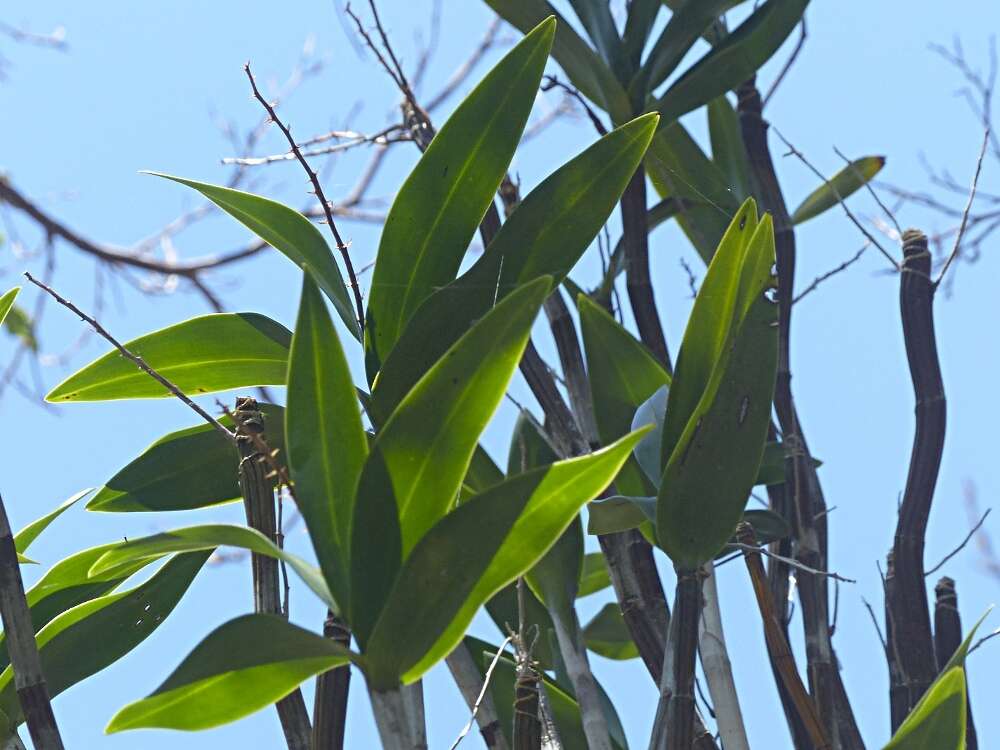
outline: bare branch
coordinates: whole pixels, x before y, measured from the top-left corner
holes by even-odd
[[[850,258],[829,271],[817,277],[800,293],[793,299],[792,304],[794,305],[828,279],[844,271],[859,260],[871,244],[867,242]]]
[[[953,260],[957,257],[968,222],[970,213],[976,196],[978,182],[990,137],[990,128],[986,126],[983,141],[979,154],[968,198],[961,220],[952,251],[943,266],[937,279],[934,283],[934,289],[940,284]]]
[[[800,35],[788,59],[783,66],[763,99],[761,109],[765,109],[767,105],[779,87],[794,64],[802,50],[808,35],[806,21],[804,15],[800,23]]]
[[[967,535],[959,545],[942,559],[938,564],[925,572],[925,577],[934,573],[942,567],[952,558],[962,550],[975,535],[982,526],[992,509],[988,507],[977,523],[972,528]]]

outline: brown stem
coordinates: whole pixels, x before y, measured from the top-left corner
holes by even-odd
[[[741,130],[755,185],[755,193],[762,207],[773,215],[774,223],[778,282],[779,352],[774,404],[787,452],[786,467],[786,491],[790,493],[789,504],[792,511],[795,557],[801,564],[820,570],[827,570],[827,546],[826,505],[805,437],[802,432],[791,389],[790,353],[790,331],[796,252],[795,237],[781,189],[777,179],[767,140],[768,123],[763,119],[760,94],[752,77],[737,90]],[[861,750],[864,746],[843,684],[831,639],[827,581],[823,576],[803,576],[799,585],[810,689],[835,750]]]
[[[677,570],[677,591],[673,616],[676,620],[677,634],[673,664],[673,693],[670,697],[666,716],[667,750],[688,750],[693,745],[695,708],[694,697],[694,681],[698,640],[698,626],[702,603],[702,579],[698,570]]]
[[[896,579],[893,553],[890,549],[886,561],[887,567],[884,581],[886,646],[886,655],[889,677],[890,730],[893,734],[905,719],[909,711],[908,691],[900,663],[899,653],[900,649],[894,633],[891,603],[896,598]]]
[[[754,533],[749,524],[742,523],[737,531],[737,538],[744,544],[743,553],[761,614],[769,656],[798,715],[809,736],[812,747],[816,750],[829,750],[831,746],[816,706],[807,692],[796,667],[788,642],[783,633],[782,625],[777,616],[768,585],[760,553],[751,551],[748,547],[753,545]]]
[[[948,577],[942,577],[934,588],[936,596],[934,626],[935,650],[938,664],[943,667],[959,647],[963,638],[963,631],[958,606],[955,581]],[[967,694],[966,750],[978,750],[978,741],[971,708],[971,702]]]
[[[924,546],[931,505],[943,451],[946,419],[946,404],[936,344],[933,316],[934,285],[930,278],[931,258],[926,236],[917,230],[907,230],[903,235],[903,261],[901,273],[900,304],[904,341],[916,401],[915,416],[916,426],[907,480],[900,506],[893,548],[895,581],[889,605],[892,615],[893,640],[899,644],[899,666],[906,685],[908,710],[913,708],[936,677],[938,665],[935,657],[924,571]]]
[[[672,368],[669,353],[657,309],[650,277],[647,213],[646,178],[644,165],[640,165],[625,189],[620,202],[623,226],[623,238],[626,262],[626,285],[631,306],[641,340],[655,357],[669,372]]]
[[[277,543],[277,532],[273,490],[266,463],[251,435],[263,435],[265,426],[263,416],[255,400],[251,398],[241,397],[236,399],[236,408],[233,413],[238,426],[237,445],[240,454],[239,483],[244,502],[248,526],[260,532],[270,540]],[[275,704],[289,750],[310,750],[312,730],[302,693],[298,689]],[[279,590],[279,565],[274,558],[252,552],[253,592],[255,612],[282,614]]]
[[[26,598],[12,531],[2,498],[0,498],[0,610],[10,663],[13,670],[16,691],[26,725],[36,750],[63,750],[63,744],[52,709],[35,637],[35,632]]]
[[[560,289],[556,288],[548,297],[543,306],[552,332],[566,384],[566,388],[576,421],[583,438],[591,446],[599,445],[589,382],[575,326],[568,307],[563,298]]]
[[[513,750],[540,750],[542,739],[542,726],[539,716],[539,678],[531,664],[519,659],[515,689],[513,731]]]
[[[342,665],[319,675],[316,679],[311,750],[343,750],[345,738],[346,716],[351,674],[349,665]],[[350,645],[351,635],[346,623],[328,610],[323,629],[324,637],[334,640],[346,648]]]

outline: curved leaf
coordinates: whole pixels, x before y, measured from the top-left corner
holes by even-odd
[[[38,342],[35,332],[34,322],[26,310],[14,303],[4,314],[2,308],[4,303],[0,299],[0,321],[8,334],[20,339],[22,345],[32,352],[38,352]]]
[[[361,332],[354,303],[329,246],[316,225],[299,212],[278,202],[247,192],[161,173],[149,171],[147,174],[165,178],[195,189],[247,227],[267,243],[279,251],[312,276],[331,301],[345,325],[355,338],[360,340]]]
[[[402,678],[407,683],[414,681],[454,648],[479,607],[504,586],[533,566],[566,528],[584,504],[602,492],[617,473],[641,435],[641,431],[626,436],[614,444],[592,454],[559,462],[545,469],[536,470],[541,476],[523,510],[484,573],[480,575],[471,593],[440,634],[433,646]],[[485,494],[505,494],[514,488],[525,487],[523,474],[489,490]]]
[[[209,634],[152,694],[121,709],[112,719],[107,728],[108,733],[148,727],[188,730],[206,729],[234,721],[280,700],[306,679],[350,660],[350,652],[335,642],[288,623],[280,616],[268,614],[249,614],[228,621]]]
[[[82,498],[91,493],[92,489],[88,488],[77,493],[72,496],[54,510],[26,526],[14,536],[14,543],[17,553],[26,553],[28,548],[34,541],[50,524]]]
[[[639,651],[632,639],[624,620],[618,604],[613,602],[605,605],[587,624],[583,630],[584,641],[588,649],[604,657],[615,660],[627,660],[639,657]]]
[[[160,557],[168,553],[212,550],[219,546],[231,546],[270,556],[286,562],[327,606],[336,611],[337,607],[319,570],[297,556],[279,548],[258,531],[243,526],[219,524],[211,524],[181,528],[123,542],[112,547],[95,562],[88,573],[93,576],[114,574],[142,560]]]
[[[150,635],[170,613],[186,591],[208,557],[208,551],[174,557],[148,581],[134,589],[93,599],[64,612],[46,625],[36,637],[47,688],[52,697],[112,664],[132,650]],[[12,668],[8,666],[0,676],[0,710],[14,722],[19,723],[23,720]]]
[[[647,117],[637,119],[607,134],[545,179],[524,198],[479,259],[466,273],[429,297],[416,312],[383,367],[373,395],[375,416],[387,414],[421,376],[470,326],[511,291],[541,275],[551,275],[559,284],[594,240],[643,157],[656,126],[656,121]]]
[[[735,88],[754,74],[778,49],[800,21],[810,0],[767,0],[744,22],[683,74],[656,102],[654,106],[668,123]]]
[[[621,42],[615,22],[610,10],[608,3],[603,0],[569,0],[573,10],[603,58],[612,70],[616,70],[620,67],[621,47]]]
[[[128,342],[124,346],[188,395],[200,394],[248,386],[284,384],[291,333],[279,323],[256,313],[221,313],[201,316],[154,332]],[[172,396],[167,389],[115,350],[94,361],[56,386],[46,397],[46,401],[95,401],[140,398],[163,398]]]
[[[612,586],[611,579],[603,553],[599,552],[591,552],[584,556],[580,574],[577,598],[582,598]]]
[[[885,156],[867,156],[853,161],[842,169],[829,180],[814,190],[796,209],[791,218],[792,224],[800,224],[832,208],[872,180],[885,165]]]
[[[113,512],[170,511],[203,508],[241,499],[238,477],[239,457],[234,445],[209,424],[203,424],[169,433],[156,441],[108,480],[87,505],[88,511]],[[259,409],[263,413],[266,438],[269,447],[284,453],[285,443],[283,426],[284,409],[277,405],[258,403]],[[226,427],[233,428],[232,418],[224,415],[218,419]]]
[[[953,667],[942,674],[934,683],[920,702],[906,718],[884,750],[964,750],[966,746],[966,725],[967,703],[965,670],[960,667]]]
[[[726,94],[712,100],[706,106],[713,161],[723,173],[736,199],[743,201],[753,193],[750,175],[750,168],[740,126],[738,114]]]
[[[348,601],[350,530],[357,484],[368,450],[367,438],[363,428],[355,389],[347,361],[320,293],[310,276],[305,273],[298,317],[292,342],[289,363],[286,427],[288,446],[288,464],[295,486],[296,498],[325,578],[340,601]]]
[[[436,288],[453,280],[469,243],[498,188],[518,144],[533,103],[555,31],[555,19],[545,20],[529,33],[490,72],[445,123],[399,191],[386,220],[371,281],[365,336],[366,356],[370,381],[394,345],[405,325],[422,301]]]
[[[20,287],[14,287],[0,296],[0,324],[2,324],[13,305],[16,298],[20,290]]]

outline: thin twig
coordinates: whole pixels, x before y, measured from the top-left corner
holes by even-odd
[[[888,648],[886,641],[871,604],[862,596],[862,601],[868,612],[875,629],[884,652],[888,654]]]
[[[992,509],[988,508],[979,520],[968,533],[961,543],[941,560],[938,564],[925,572],[925,577],[934,573],[942,567],[952,558],[964,548],[982,526]]]
[[[976,196],[978,181],[989,142],[991,130],[987,126],[984,130],[983,142],[979,153],[967,203],[963,211],[961,220],[953,248],[942,268],[937,279],[934,283],[934,289],[938,286],[944,278],[949,267],[959,253],[961,242],[967,226],[970,213]]]
[[[870,245],[867,241],[851,258],[825,273],[815,278],[802,292],[795,296],[792,302],[793,306],[828,279],[844,271],[859,260]]]
[[[847,578],[833,572],[819,570],[808,566],[794,559],[777,554],[759,546],[737,542],[728,542],[727,547],[750,552],[757,552],[763,555],[777,560],[789,566],[809,574],[828,578],[847,583],[857,583],[855,579]]]
[[[59,303],[73,312],[86,322],[101,336],[110,343],[125,357],[131,361],[141,370],[150,376],[162,385],[172,394],[194,411],[230,441],[235,443],[236,439],[234,435],[206,411],[188,397],[176,386],[151,367],[140,357],[132,353],[101,326],[97,320],[84,313],[71,302],[61,296],[50,287],[34,278],[28,271],[23,274],[29,281],[42,289],[54,298]]]
[[[282,132],[289,144],[290,148],[308,176],[316,196],[323,208],[326,220],[342,258],[349,278],[349,283],[354,296],[359,325],[364,330],[364,308],[360,290],[347,246],[342,239],[335,222],[331,204],[326,198],[317,175],[303,155],[291,134],[290,129],[279,119],[273,106],[261,95],[248,62],[244,66],[244,71],[250,82],[254,96],[267,112],[270,118]]]
[[[508,636],[499,647],[499,648],[484,676],[482,688],[472,708],[470,717],[468,721],[452,744],[449,750],[455,750],[464,738],[469,732],[474,724],[481,705],[487,693],[492,676],[503,654],[504,650],[511,642],[514,636]]]
[[[788,59],[783,66],[763,99],[761,109],[763,110],[767,105],[796,61],[803,48],[808,35],[805,16],[800,23],[800,35]]]

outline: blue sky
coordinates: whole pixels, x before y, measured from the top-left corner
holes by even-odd
[[[136,173],[150,168],[219,183],[230,175],[219,159],[234,152],[216,124],[221,116],[245,130],[261,118],[241,69],[249,59],[265,88],[286,79],[307,43],[325,66],[289,97],[279,111],[299,137],[346,125],[369,132],[388,124],[397,100],[392,84],[369,57],[358,57],[329,1],[85,3],[8,3],[1,20],[42,32],[63,24],[70,46],[65,53],[14,45],[0,37],[0,53],[11,62],[0,86],[0,168],[14,184],[79,232],[108,243],[130,245],[199,202],[179,186]],[[841,586],[835,643],[863,733],[871,748],[888,738],[887,675],[876,636],[861,599],[882,610],[877,563],[891,544],[897,498],[903,487],[912,436],[912,397],[898,321],[897,281],[877,254],[871,253],[795,307],[792,381],[806,434],[817,457],[831,517],[831,567],[859,583]],[[1000,8],[987,0],[945,4],[816,0],[808,10],[809,36],[803,55],[769,107],[768,118],[826,173],[840,168],[833,146],[851,155],[886,154],[885,180],[918,191],[930,188],[920,155],[965,183],[970,178],[982,132],[956,91],[961,77],[927,47],[960,36],[972,64],[986,66],[988,35],[1000,26]],[[1000,261],[987,245],[977,264],[956,266],[952,297],[938,299],[936,318],[949,407],[948,437],[928,542],[927,561],[937,561],[963,538],[970,526],[963,498],[963,483],[974,482],[983,510],[1000,492],[1000,466],[995,458],[998,407],[992,395],[1000,363],[993,323],[1000,312],[995,287]],[[173,401],[82,404],[46,409],[9,389],[0,404],[4,426],[1,489],[14,527],[22,526],[85,486],[98,486],[152,441],[170,430],[197,423],[194,415]],[[281,734],[271,709],[217,730],[185,736],[153,731],[104,737],[101,730],[115,710],[152,690],[211,628],[251,606],[248,565],[232,563],[207,567],[179,607],[150,640],[114,667],[57,698],[56,714],[72,748],[147,748],[279,747]],[[754,747],[785,747],[787,738],[763,649],[763,637],[743,568],[731,564],[720,571],[724,617]],[[240,520],[238,506],[173,516],[67,514],[36,543],[32,556],[48,564],[91,544],[209,520]],[[211,277],[227,308],[260,311],[291,326],[298,300],[298,270],[272,253]],[[183,287],[169,295],[145,296],[127,282],[107,281],[102,321],[123,340],[207,311],[203,300]],[[690,303],[682,257],[702,276],[699,259],[673,226],[652,235],[653,274],[668,341],[676,351]],[[440,41],[419,93],[432,95],[469,53],[491,18],[480,0],[445,1]],[[617,663],[594,657],[595,669],[617,704],[634,748],[645,744],[657,697],[639,662]],[[798,287],[855,253],[863,241],[839,211],[832,211],[800,229]],[[594,137],[585,121],[566,118],[518,151],[513,168],[528,189]],[[941,571],[957,579],[963,621],[970,625],[997,597],[999,580],[988,575],[972,544]],[[383,0],[383,15],[406,64],[412,65],[428,35],[431,0]],[[431,747],[448,747],[467,716],[443,668],[427,678]],[[211,217],[175,239],[176,252],[187,258],[239,247],[247,232],[225,217]],[[992,643],[974,655],[969,680],[981,736],[1000,737],[1000,716],[988,711],[1000,650]],[[55,286],[87,309],[94,309],[94,262],[68,245],[57,244]],[[297,168],[280,164],[253,172],[254,189],[297,206],[305,203],[304,180]],[[66,311],[49,307],[39,334],[44,352],[56,355],[71,347],[84,328]],[[369,193],[383,212],[417,151],[398,145]],[[350,748],[377,746],[360,678],[351,699]],[[795,159],[784,158],[777,165],[790,205],[815,188],[815,178]],[[366,162],[360,153],[341,159],[324,174],[332,198],[348,193]],[[106,349],[92,336],[71,357],[41,369],[48,386]],[[371,260],[377,247],[378,227],[343,222],[359,266]],[[502,458],[516,410],[505,402],[487,433],[492,455]],[[12,257],[9,244],[0,249],[0,287],[14,286],[23,269],[39,270],[40,262]],[[304,626],[319,628],[323,613],[306,590],[295,590],[291,617]],[[931,231],[947,223],[927,210],[906,208],[899,221]],[[262,138],[258,154],[284,150],[276,130]],[[536,118],[559,104],[557,94],[544,94],[536,102]],[[607,600],[600,594],[580,603],[584,621]],[[862,216],[875,215],[873,202],[860,195],[851,203]],[[596,264],[588,260],[573,274],[577,281],[593,280]],[[14,219],[29,249],[39,239],[29,225]],[[704,132],[703,113],[684,120],[699,137]],[[995,162],[984,170],[983,188],[997,185]],[[527,388],[517,375],[512,393],[530,404]],[[12,340],[0,338],[0,362],[14,351]],[[760,76],[768,84],[788,48]],[[493,639],[490,625],[477,620],[476,633]],[[537,329],[544,353],[553,351],[542,327]],[[307,542],[298,530],[289,544],[303,550]],[[359,383],[361,353],[352,351]],[[1000,535],[992,516],[984,528]],[[441,122],[454,98],[434,116]]]

